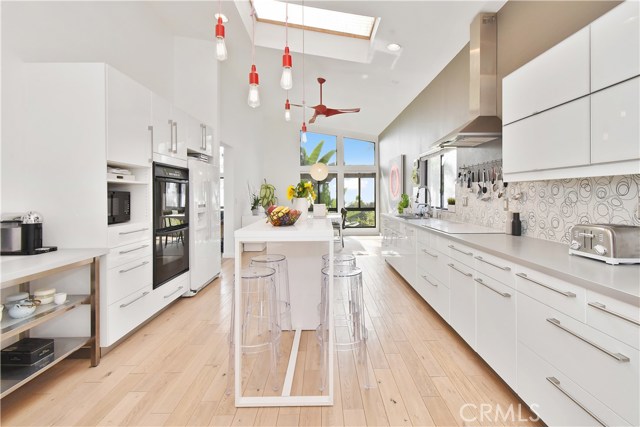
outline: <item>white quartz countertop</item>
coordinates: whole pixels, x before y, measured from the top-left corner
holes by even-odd
[[[107,254],[109,250],[106,248],[91,248],[87,249],[59,249],[55,251],[41,254],[24,256],[0,256],[0,282],[2,285],[50,270],[76,263]]]
[[[326,218],[308,218],[304,220],[298,220],[293,226],[274,226],[269,223],[265,216],[264,221],[258,221],[236,230],[234,234],[236,241],[249,242],[254,241],[258,242],[295,241],[325,241],[333,239],[333,227],[331,221]]]
[[[406,221],[411,224],[432,229],[450,234],[504,234],[502,231],[486,227],[473,224],[457,222],[432,218],[428,218],[424,219],[406,219]]]
[[[420,229],[442,234],[451,240],[536,270],[554,277],[571,282],[591,290],[640,307],[640,265],[610,265],[603,262],[569,254],[567,245],[561,243],[527,237],[493,233],[481,234],[457,234],[445,233],[435,228],[422,227],[414,220],[405,220],[401,218],[395,217],[398,221],[403,221]],[[394,218],[393,214],[387,216]]]

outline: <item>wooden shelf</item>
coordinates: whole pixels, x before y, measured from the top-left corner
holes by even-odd
[[[8,316],[4,316],[0,324],[0,330],[3,340],[10,337],[17,335],[38,325],[61,315],[73,309],[79,305],[90,303],[90,296],[86,295],[69,295],[66,302],[60,305],[50,304],[42,305],[38,306],[33,314],[24,318],[15,319]]]
[[[71,338],[54,338],[54,352],[52,360],[46,365],[39,368],[35,368],[30,366],[12,367],[4,364],[0,377],[0,398],[2,398],[37,376],[46,371],[68,356],[82,347],[93,342],[94,338],[90,337],[75,337]]]

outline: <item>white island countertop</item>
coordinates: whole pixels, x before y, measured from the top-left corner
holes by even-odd
[[[59,249],[56,251],[35,255],[5,256],[0,256],[0,282],[3,287],[16,285],[16,281],[28,281],[33,276],[73,264],[83,262],[107,254],[109,250],[106,248],[89,248],[87,249]]]
[[[308,241],[325,241],[333,238],[333,227],[331,221],[326,218],[310,218],[300,221],[299,219],[293,226],[274,226],[269,223],[265,217],[264,221],[259,221],[248,225],[235,231],[234,235],[236,240],[247,242],[255,241],[259,242],[270,241],[274,242],[279,241],[297,241],[301,242]]]

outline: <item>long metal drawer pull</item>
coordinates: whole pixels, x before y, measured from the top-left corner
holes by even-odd
[[[471,252],[466,252],[460,249],[459,249],[452,245],[448,245],[448,247],[461,253],[465,255],[471,256],[474,254]]]
[[[628,357],[622,354],[612,352],[582,336],[562,325],[560,321],[554,318],[547,318],[546,320],[553,325],[561,329],[577,338],[586,343],[608,355],[613,358],[621,362],[629,362],[630,360]]]
[[[470,273],[465,272],[455,267],[454,264],[449,263],[448,266],[453,269],[468,277],[472,277],[472,274]]]
[[[619,313],[610,310],[606,308],[606,305],[598,302],[588,302],[588,305],[592,307],[612,315],[619,318],[636,325],[640,327],[640,322],[637,321],[631,318]]]
[[[131,231],[123,232],[119,232],[119,235],[126,235],[141,232],[146,231],[149,229],[147,228],[144,228],[140,229]]]
[[[598,417],[588,409],[579,401],[568,393],[561,385],[560,381],[554,377],[546,377],[547,381],[548,381],[562,393],[572,401],[576,404],[590,416],[601,425],[605,427],[608,427],[607,424]]]
[[[140,264],[127,269],[121,270],[120,269],[119,273],[125,273],[130,271],[141,267],[149,263],[149,261],[145,261]]]
[[[421,276],[423,279],[424,280],[431,285],[435,287],[438,287],[438,285],[433,283],[428,279],[426,275],[421,275]]]
[[[505,271],[509,271],[512,269],[509,267],[505,266],[501,266],[488,261],[484,259],[480,256],[477,256],[474,258],[482,262]]]
[[[149,294],[149,291],[145,291],[143,294],[131,301],[127,303],[123,304],[120,305],[120,308],[124,308],[130,305],[144,297],[148,294]]]
[[[501,292],[485,283],[482,279],[478,278],[477,278],[473,280],[480,284],[492,291],[502,296],[502,297],[509,298],[511,297],[511,294]]]
[[[123,251],[119,251],[119,254],[125,254],[140,250],[141,249],[148,247],[150,245],[142,245],[142,246],[132,249]]]
[[[164,296],[164,299],[169,298],[178,292],[183,288],[183,286],[179,286],[175,291],[169,294]]]
[[[576,297],[576,294],[572,292],[568,291],[562,291],[542,283],[532,279],[527,276],[526,274],[522,273],[516,273],[516,276],[520,277],[531,282],[543,287],[567,297]]]
[[[433,254],[426,250],[427,249],[422,249],[422,253],[423,252],[428,255],[435,258],[438,258],[438,255]]]
[[[202,204],[197,204],[197,207],[200,208],[206,208],[207,204],[205,203],[200,203]]]

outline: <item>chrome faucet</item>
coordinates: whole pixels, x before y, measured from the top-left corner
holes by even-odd
[[[426,207],[426,211],[422,214],[426,217],[429,218],[433,217],[433,213],[432,208],[430,203],[431,201],[431,195],[429,189],[425,187],[425,203],[419,203],[415,206],[417,211],[420,207]]]

